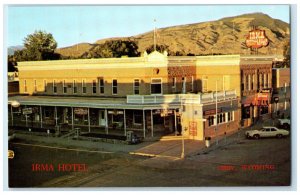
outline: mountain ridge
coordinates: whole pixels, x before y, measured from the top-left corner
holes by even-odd
[[[289,24],[278,19],[275,19],[264,13],[249,13],[236,16],[227,17],[212,21],[178,25],[167,27],[157,29],[157,45],[167,45],[172,52],[180,52],[185,55],[189,54],[202,55],[208,55],[213,53],[218,54],[246,54],[250,53],[249,49],[245,46],[245,40],[248,33],[254,26],[261,30],[265,30],[266,34],[269,39],[269,46],[258,50],[263,54],[282,54],[284,46],[290,39],[290,29]],[[79,43],[72,46],[57,49],[56,52],[64,56],[79,57],[91,49],[97,44],[101,44],[109,40],[125,40],[136,41],[140,52],[142,53],[153,44],[153,30],[136,35],[127,37],[115,37],[104,39],[100,39],[93,43]]]

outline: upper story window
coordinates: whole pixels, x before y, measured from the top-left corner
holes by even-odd
[[[244,89],[245,91],[249,90],[249,75],[244,75],[245,81]]]
[[[174,94],[176,91],[176,77],[173,77],[172,80],[172,87]]]
[[[115,95],[118,93],[118,84],[117,79],[113,79],[112,84],[112,94]]]
[[[185,95],[186,91],[186,77],[182,77],[182,93],[184,93]]]
[[[48,81],[44,80],[44,92],[47,92],[47,82]]]
[[[134,94],[137,95],[139,94],[140,87],[140,83],[139,79],[134,79],[134,83],[133,88]]]
[[[191,76],[191,91],[194,92],[194,78],[195,77]]]
[[[99,84],[99,88],[100,94],[103,94],[104,92],[104,79],[103,78],[99,78],[98,80]]]
[[[85,80],[82,80],[82,93],[86,93],[86,84]]]
[[[67,87],[66,82],[67,81],[63,80],[63,93],[67,93]]]
[[[92,89],[93,94],[95,94],[97,91],[96,80],[93,80]]]
[[[57,85],[56,80],[53,80],[53,93],[57,93]]]
[[[162,94],[162,80],[160,79],[152,79],[151,82],[151,94]]]
[[[251,75],[249,73],[248,78],[248,90],[250,91],[251,90],[251,86],[252,82],[251,79]]]
[[[77,85],[76,80],[73,80],[73,94],[76,94],[77,92]]]
[[[251,86],[251,90],[254,90],[254,86],[255,74],[253,74],[252,77]]]

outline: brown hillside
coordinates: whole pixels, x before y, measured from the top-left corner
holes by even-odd
[[[56,49],[56,51],[54,51],[64,56],[68,56],[77,57],[81,56],[83,53],[91,49],[94,45],[89,43],[78,43],[80,44],[76,44],[72,46],[61,48]]]
[[[283,46],[290,36],[290,29],[289,24],[276,19],[274,19],[262,13],[255,13],[251,14],[247,14],[233,17],[225,18],[215,21],[206,22],[191,24],[162,28],[157,30],[158,33],[157,44],[163,44],[168,45],[170,50],[174,52],[179,51],[186,54],[191,53],[198,55],[204,55],[213,53],[230,54],[249,54],[249,49],[247,49],[243,43],[248,33],[252,26],[255,26],[260,29],[265,30],[266,34],[270,41],[269,46],[265,48],[259,49],[259,52],[266,54],[276,53],[278,54],[282,54]],[[132,37],[114,38],[98,40],[95,44],[103,43],[107,40],[134,40],[137,42],[140,52],[144,52],[146,48],[153,44],[153,32],[148,32]],[[90,44],[86,44],[77,51],[76,45],[71,47],[58,49],[57,51],[63,55],[68,55],[77,56],[84,52],[83,50],[87,51],[93,46]]]

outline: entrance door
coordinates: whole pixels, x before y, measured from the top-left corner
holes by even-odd
[[[105,111],[103,110],[99,110],[99,126],[105,126],[106,123],[105,118]]]

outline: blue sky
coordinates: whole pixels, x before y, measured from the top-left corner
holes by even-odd
[[[27,35],[32,33],[36,30],[42,30],[52,34],[57,42],[59,47],[64,47],[73,45],[80,42],[86,42],[93,43],[100,39],[112,37],[132,36],[152,30],[155,26],[159,28],[177,25],[216,20],[225,17],[233,16],[247,13],[262,12],[274,18],[282,20],[289,23],[289,6],[285,5],[198,5],[189,5],[143,6],[134,5],[132,6],[127,5],[123,6],[58,6],[52,5],[32,6],[28,5],[24,6],[15,6],[7,6],[5,11],[6,24],[5,33],[7,42],[7,46],[23,45],[23,40]],[[154,25],[154,18],[156,21]]]

